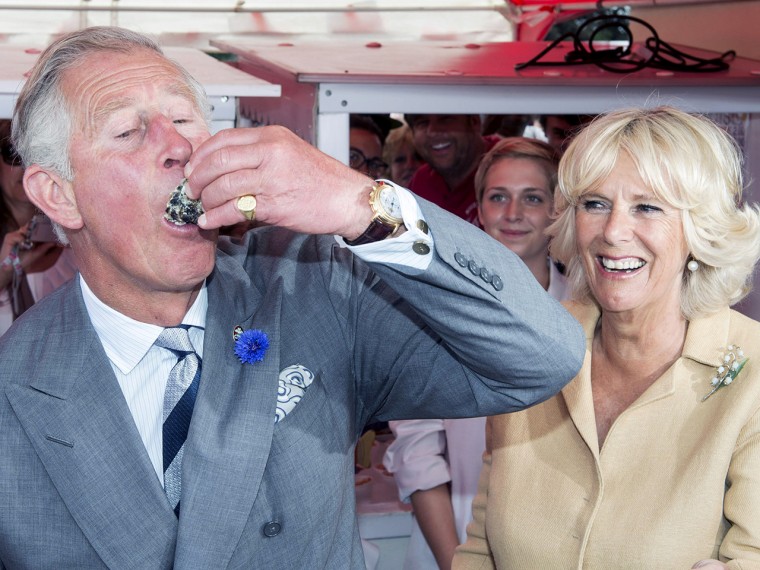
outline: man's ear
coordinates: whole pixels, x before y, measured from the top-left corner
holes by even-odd
[[[31,202],[52,220],[67,229],[79,229],[84,225],[77,206],[71,182],[65,180],[59,175],[34,164],[25,169],[23,181],[26,193]]]

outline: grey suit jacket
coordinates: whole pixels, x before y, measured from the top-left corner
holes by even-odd
[[[209,296],[201,382],[184,455],[181,519],[176,520],[152,467],[110,365],[84,307],[78,279],[36,305],[0,341],[0,568],[238,568],[327,569],[364,568],[357,528],[353,484],[353,446],[364,425],[371,421],[419,417],[483,416],[522,408],[554,395],[579,369],[584,351],[581,327],[538,284],[518,258],[478,229],[426,203],[421,204],[435,238],[435,259],[426,271],[409,275],[389,266],[369,266],[336,245],[334,238],[298,235],[274,227],[253,232],[242,245],[221,242],[215,270],[207,280]],[[299,364],[315,374],[301,401],[279,423],[274,422],[280,370]],[[242,365],[233,353],[232,331],[236,325],[265,330],[271,345],[262,363]],[[501,277],[503,288],[494,287],[493,274]]]

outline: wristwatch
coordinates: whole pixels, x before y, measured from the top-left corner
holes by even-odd
[[[377,181],[373,184],[369,199],[370,205],[374,213],[374,217],[364,232],[354,240],[344,240],[346,244],[352,246],[365,244],[383,240],[395,232],[403,222],[399,198],[395,187],[382,181]]]

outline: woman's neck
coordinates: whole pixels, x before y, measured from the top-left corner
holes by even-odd
[[[626,313],[615,313],[603,312],[596,337],[597,347],[603,351],[605,359],[615,368],[622,371],[626,370],[638,376],[646,376],[668,368],[682,353],[688,323],[681,313],[679,307],[667,312],[656,314],[641,314],[634,311]]]
[[[631,405],[659,378],[667,371],[681,355],[688,323],[678,311],[652,322],[638,314],[603,313],[596,330],[592,351],[591,376],[593,398],[599,448],[601,449],[608,433],[618,416]]]
[[[538,257],[526,260],[523,260],[541,286],[546,290],[548,290],[550,283],[550,275],[549,258],[545,256],[538,258]]]

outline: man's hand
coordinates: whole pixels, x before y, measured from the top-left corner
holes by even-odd
[[[191,198],[201,198],[205,212],[197,224],[202,228],[211,229],[242,222],[246,217],[236,208],[237,199],[247,193],[256,197],[255,219],[265,224],[282,226],[303,233],[340,235],[350,240],[358,237],[370,223],[373,214],[368,201],[372,180],[323,153],[285,128],[277,126],[254,128],[228,129],[218,133],[200,145],[194,152],[185,168]]]

